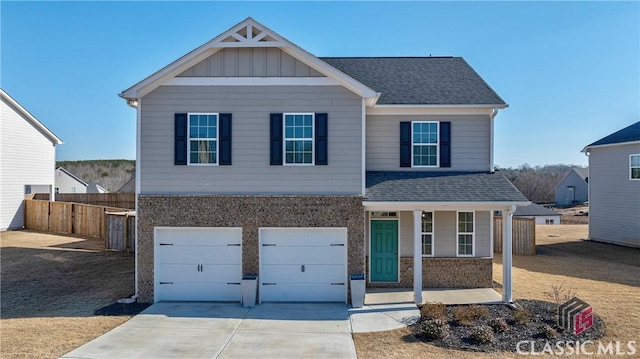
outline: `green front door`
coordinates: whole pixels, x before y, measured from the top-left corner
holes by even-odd
[[[370,267],[371,274],[370,279],[373,282],[398,282],[398,220],[371,220],[370,244],[371,248]]]

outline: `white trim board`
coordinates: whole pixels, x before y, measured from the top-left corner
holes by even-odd
[[[341,84],[332,78],[326,77],[175,77],[165,81],[162,85],[171,86],[340,86]]]

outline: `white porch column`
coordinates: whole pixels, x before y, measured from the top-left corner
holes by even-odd
[[[512,290],[512,222],[513,214],[515,211],[515,206],[511,206],[508,210],[503,211],[502,232],[503,243],[502,244],[503,268],[503,302],[508,303],[513,303]]]
[[[422,304],[422,234],[422,210],[413,210],[414,224],[414,266],[413,264],[414,272],[413,278],[414,290],[414,300],[416,304]]]

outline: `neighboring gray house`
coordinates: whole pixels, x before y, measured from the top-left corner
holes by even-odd
[[[589,169],[587,168],[574,167],[563,177],[555,188],[555,202],[556,206],[568,206],[580,203],[584,203],[588,201],[588,183]]]
[[[586,146],[583,150],[589,157],[589,235],[592,240],[620,244],[629,246],[640,247],[640,121]]]
[[[0,88],[1,105],[0,117],[0,230],[15,229],[23,228],[24,222],[24,206],[23,202],[25,194],[38,193],[49,193],[54,199],[55,146],[63,143],[62,141],[8,94]]]
[[[116,193],[135,193],[135,172],[134,172],[129,180],[116,191]]]
[[[561,214],[558,213],[550,209],[534,203],[529,204],[531,205],[525,206],[517,206],[515,213],[513,215],[514,218],[530,218],[535,219],[535,223],[543,225],[547,224],[552,225],[556,224],[560,224],[560,220]]]
[[[505,232],[503,300],[511,302],[511,220],[505,220],[502,228],[493,229],[493,211],[503,210],[509,219],[517,206],[530,203],[503,175],[494,172],[494,117],[507,105],[461,57],[319,58],[301,48],[249,17],[230,29],[119,94],[137,111],[136,193],[137,197],[136,294],[141,302],[172,300],[239,301],[241,275],[259,274],[259,301],[347,301],[349,275],[366,274],[367,287],[413,287],[416,302],[422,302],[422,289],[434,287],[492,287],[492,242],[494,229]]]

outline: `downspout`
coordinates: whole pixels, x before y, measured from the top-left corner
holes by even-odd
[[[495,107],[490,115],[490,151],[489,172],[491,173],[495,172],[494,159],[494,119],[497,115],[499,110],[498,107]]]

